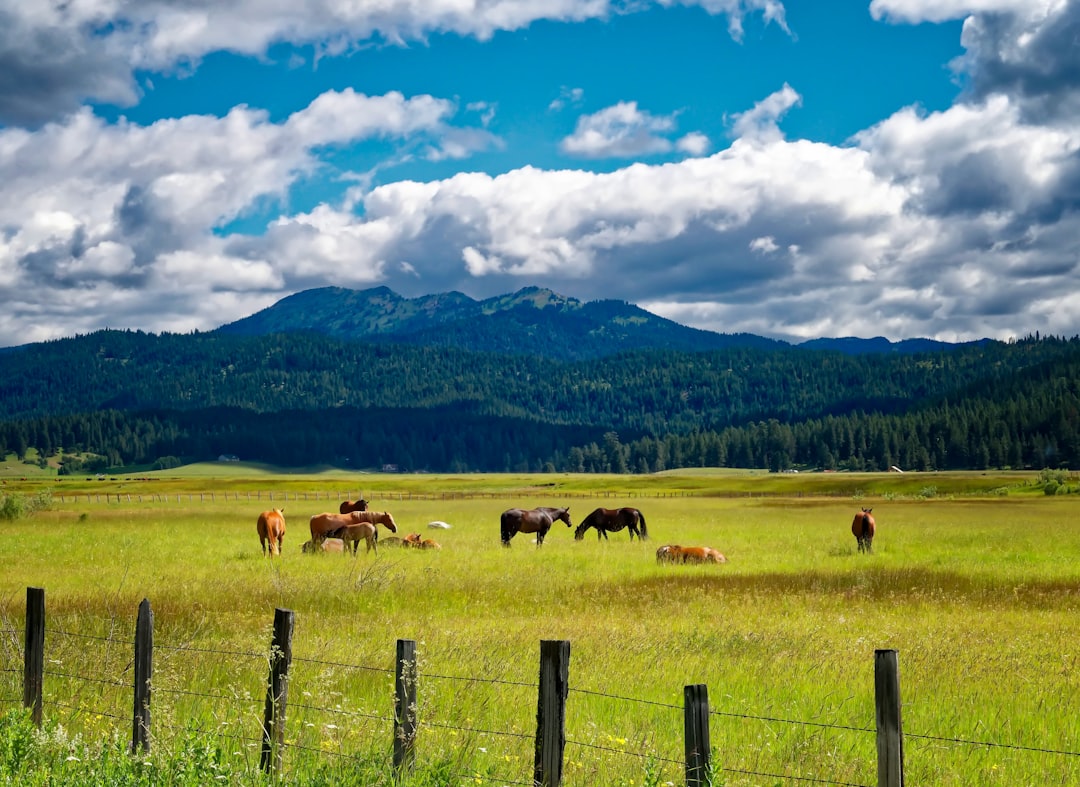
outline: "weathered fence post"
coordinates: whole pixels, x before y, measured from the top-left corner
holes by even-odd
[[[542,640],[539,677],[539,689],[537,713],[537,729],[534,762],[534,786],[539,787],[558,787],[561,783],[565,742],[565,714],[568,691],[568,667],[570,651],[570,642],[565,640]]]
[[[396,771],[401,772],[412,767],[415,754],[414,748],[417,723],[417,679],[416,642],[412,640],[398,639],[396,663],[393,762]]]
[[[878,787],[903,787],[903,745],[901,715],[901,705],[898,670],[898,656],[896,650],[875,650],[875,694],[878,762]]]
[[[40,727],[42,723],[42,703],[45,623],[45,592],[43,588],[27,587],[26,603],[24,666],[24,693],[23,706],[32,708],[32,717],[34,724]]]
[[[687,787],[703,787],[709,783],[711,768],[711,754],[708,693],[706,684],[693,684],[684,686],[684,729],[685,767]]]
[[[291,661],[291,647],[293,631],[294,614],[291,610],[276,608],[275,613],[273,637],[271,645],[269,675],[264,713],[263,738],[260,762],[261,769],[266,772],[279,772],[282,766],[288,686],[288,672]]]
[[[131,749],[132,753],[142,752],[147,754],[150,750],[150,716],[153,639],[153,615],[149,600],[144,598],[139,605],[135,636],[134,667],[134,703],[133,726]]]

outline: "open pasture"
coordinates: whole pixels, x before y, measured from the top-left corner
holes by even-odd
[[[344,754],[386,765],[389,754],[395,640],[418,641],[421,731],[417,744],[418,767],[441,762],[451,773],[480,774],[482,784],[530,780],[540,639],[567,639],[571,644],[565,784],[682,783],[682,687],[707,683],[718,785],[784,784],[762,774],[854,784],[876,784],[872,655],[877,647],[899,650],[907,778],[912,784],[966,785],[1076,784],[1080,777],[1080,704],[1077,681],[1080,534],[1071,497],[912,499],[641,497],[560,499],[556,491],[534,490],[511,499],[373,500],[372,508],[392,511],[401,532],[438,538],[442,551],[390,550],[354,557],[300,554],[309,515],[337,508],[324,501],[283,501],[287,527],[281,559],[262,557],[255,522],[267,501],[60,503],[30,519],[0,525],[3,668],[18,667],[26,586],[44,587],[47,594],[46,715],[84,732],[130,734],[130,645],[137,603],[148,597],[155,613],[155,735],[160,745],[191,723],[236,737],[235,755],[258,763],[257,740],[274,607],[296,612],[286,773]],[[521,533],[504,549],[499,542],[499,515],[505,507],[568,504],[575,525],[596,506],[634,505],[646,515],[650,540],[631,542],[625,530],[599,542],[593,530],[576,543],[571,529],[557,522],[539,550]],[[729,557],[726,565],[657,566],[654,551],[664,543],[713,546]],[[861,506],[872,507],[879,526],[872,555],[858,555],[850,521]],[[18,697],[21,672],[4,672],[2,697]],[[450,530],[427,531],[431,519],[450,522]],[[99,684],[48,675],[100,676]]]

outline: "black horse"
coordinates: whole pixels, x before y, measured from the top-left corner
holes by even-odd
[[[538,547],[542,545],[544,538],[555,521],[564,521],[568,527],[573,527],[567,508],[538,507],[530,510],[515,508],[505,510],[501,516],[501,538],[503,546],[509,547],[511,538],[518,532],[527,533],[537,533],[536,542]]]
[[[601,536],[607,541],[607,532],[616,532],[628,527],[631,542],[635,536],[645,541],[648,537],[646,522],[642,513],[636,508],[624,507],[617,509],[597,508],[585,518],[575,531],[575,540],[582,540],[586,531],[591,527],[596,529],[599,541]]]

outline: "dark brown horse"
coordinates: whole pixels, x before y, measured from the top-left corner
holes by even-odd
[[[339,509],[340,514],[347,514],[356,511],[366,511],[368,506],[368,502],[362,498],[355,501],[347,500],[344,501],[340,504]]]
[[[576,529],[574,534],[575,540],[582,540],[587,530],[591,527],[596,529],[598,540],[602,537],[607,541],[609,532],[616,532],[628,528],[631,542],[636,536],[642,540],[647,540],[648,534],[645,519],[642,513],[636,508],[625,507],[616,509],[597,508],[586,517]]]
[[[529,510],[514,508],[504,511],[501,517],[501,538],[503,546],[509,547],[511,538],[518,532],[527,533],[536,533],[536,542],[538,547],[542,545],[545,537],[555,521],[564,521],[568,527],[573,527],[568,512],[568,508],[539,507]]]
[[[853,521],[851,530],[857,540],[859,552],[863,552],[872,553],[872,541],[876,531],[876,524],[874,518],[871,514],[872,509],[868,508],[862,508],[860,513],[856,514]]]

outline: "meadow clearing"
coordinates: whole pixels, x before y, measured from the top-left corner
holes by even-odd
[[[296,612],[285,774],[298,783],[321,767],[344,769],[365,785],[389,762],[395,640],[417,640],[420,704],[416,784],[530,784],[540,640],[571,641],[565,785],[682,784],[682,687],[701,682],[709,687],[715,784],[876,784],[873,657],[879,647],[899,651],[907,781],[935,785],[1080,784],[1080,706],[1076,672],[1080,542],[1076,496],[1024,492],[1033,474],[989,479],[973,474],[792,480],[757,474],[685,473],[651,477],[507,476],[337,478],[330,476],[177,477],[153,483],[175,498],[154,500],[138,482],[53,486],[54,505],[28,519],[0,523],[1,700],[18,707],[26,587],[47,589],[45,716],[86,737],[130,736],[132,632],[138,603],[148,597],[155,614],[154,739],[157,751],[196,728],[227,740],[221,754],[256,784],[259,729],[274,608]],[[441,552],[381,550],[378,556],[302,555],[308,520],[354,490],[362,490],[376,510],[391,510],[403,533],[422,532],[443,545]],[[519,534],[507,550],[499,544],[499,513],[510,506],[568,505],[575,524],[595,507],[637,506],[646,515],[650,541],[631,543],[626,532],[574,542],[572,530],[558,523],[540,550]],[[730,558],[724,566],[657,566],[654,551],[664,543],[712,545]],[[254,526],[260,510],[284,505],[287,530],[282,558],[263,558]],[[873,555],[858,555],[849,524],[861,506],[872,506],[879,526]],[[449,531],[427,530],[436,518],[453,524]],[[856,483],[853,495],[825,484]]]

